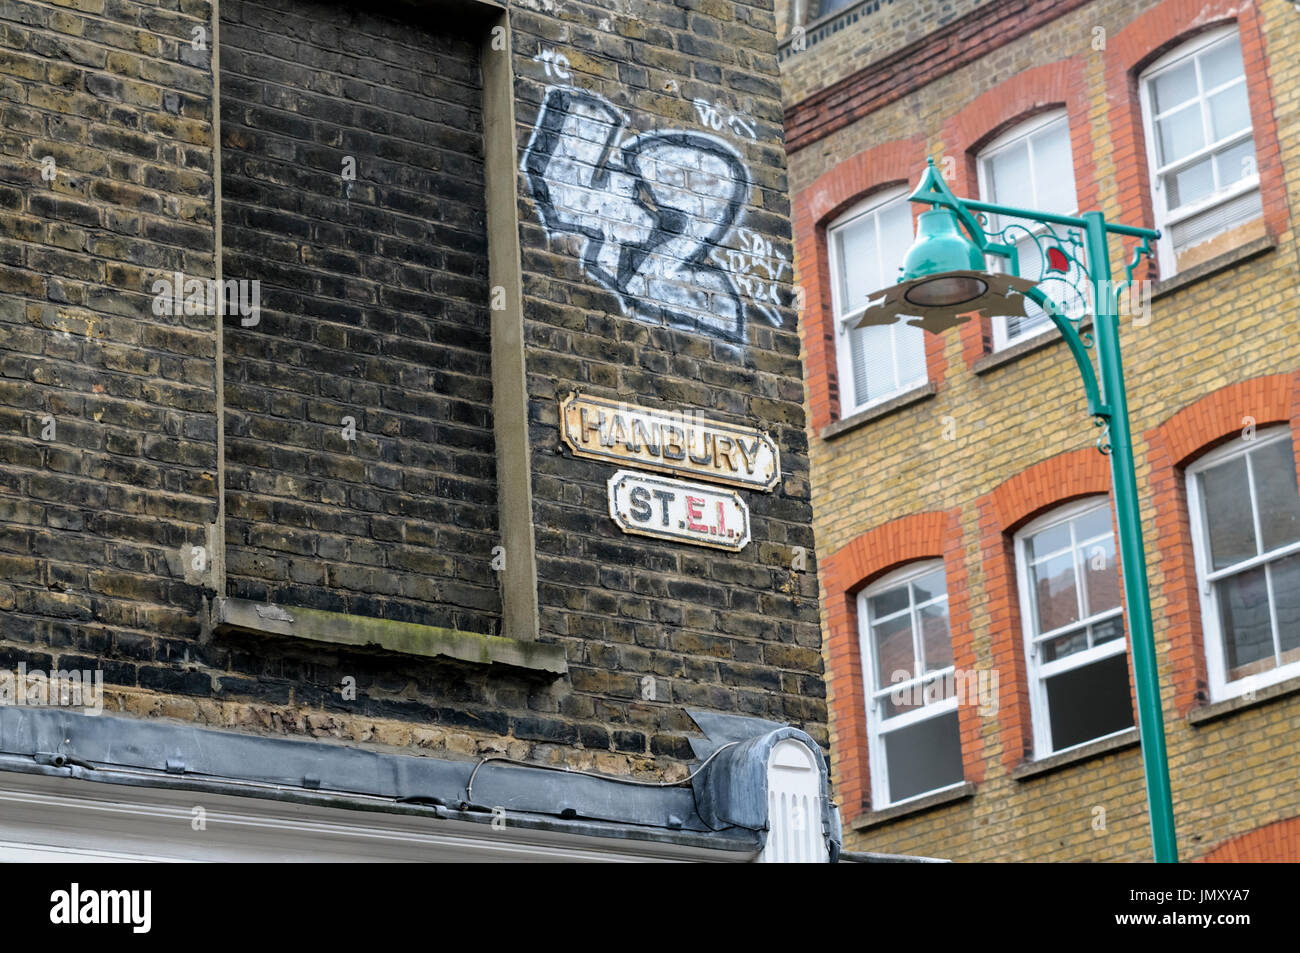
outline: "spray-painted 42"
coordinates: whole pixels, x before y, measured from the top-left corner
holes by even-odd
[[[740,342],[747,340],[746,325],[751,311],[780,326],[774,290],[787,267],[784,257],[767,246],[768,255],[756,255],[752,239],[741,247],[733,236],[750,193],[750,176],[739,152],[724,140],[703,133],[675,130],[648,132],[622,139],[628,122],[622,112],[598,94],[570,87],[551,87],[546,95],[522,163],[543,223],[551,235],[569,233],[585,238],[581,253],[584,270],[594,280],[617,295],[622,310],[643,319]]]

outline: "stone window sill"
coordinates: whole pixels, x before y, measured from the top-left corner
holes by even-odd
[[[1228,716],[1242,710],[1265,704],[1279,698],[1300,693],[1300,675],[1268,686],[1257,691],[1251,696],[1241,696],[1192,708],[1185,718],[1191,725],[1196,726]]]
[[[1212,276],[1243,262],[1276,249],[1278,241],[1270,235],[1265,235],[1163,280],[1159,280],[1154,283],[1151,296],[1153,300],[1166,296],[1192,284]]]
[[[855,831],[861,831],[881,826],[904,817],[909,817],[935,808],[971,798],[975,795],[976,787],[972,782],[965,782],[958,786],[878,811],[869,811],[859,816],[850,822],[850,828]]]
[[[1102,739],[1056,754],[1040,759],[1023,763],[1012,770],[1011,776],[1014,780],[1022,781],[1047,774],[1103,755],[1138,745],[1140,741],[1138,729],[1134,727],[1114,736]]]
[[[433,626],[365,617],[230,598],[220,598],[215,601],[212,614],[213,631],[220,633],[239,633],[269,636],[282,636],[310,641],[357,647],[376,648],[399,654],[451,659],[474,664],[494,665],[558,675],[568,671],[563,646],[466,632]]]
[[[938,389],[935,382],[931,381],[902,393],[880,404],[875,405],[822,428],[820,435],[823,440],[830,441],[871,422],[876,421],[904,408],[912,406],[935,396]]]

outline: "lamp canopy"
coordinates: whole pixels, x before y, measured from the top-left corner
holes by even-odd
[[[1025,316],[1024,293],[1034,288],[1037,283],[1005,273],[989,271],[981,246],[964,232],[957,212],[949,205],[936,203],[918,216],[917,235],[904,259],[900,283],[868,296],[873,303],[863,313],[856,327],[894,324],[901,316],[911,319],[906,323],[937,333],[967,321],[972,314]],[[928,195],[954,200],[931,163],[913,199],[923,202]]]

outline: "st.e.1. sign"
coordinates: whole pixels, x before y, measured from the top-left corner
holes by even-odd
[[[624,532],[731,551],[740,551],[750,542],[750,517],[748,507],[738,493],[720,488],[621,469],[610,478],[608,488],[610,515]]]

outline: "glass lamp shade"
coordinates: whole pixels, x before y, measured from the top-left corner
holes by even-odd
[[[976,300],[988,290],[988,283],[977,277],[962,275],[941,275],[930,279],[916,282],[904,293],[905,299],[911,304],[921,307],[952,307]]]

